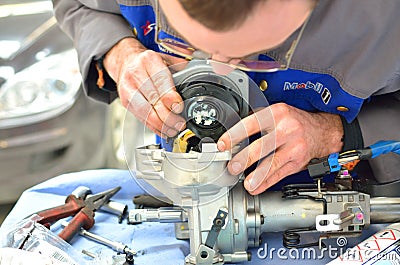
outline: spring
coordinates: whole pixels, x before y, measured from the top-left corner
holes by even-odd
[[[300,228],[296,229],[289,229],[283,232],[283,245],[287,248],[304,248],[308,247],[319,246],[320,242],[318,240],[314,242],[305,243],[301,244],[301,233],[304,232],[315,232],[315,229],[311,228]],[[325,247],[325,245],[322,241],[320,246]]]
[[[284,231],[283,236],[283,243],[284,247],[289,248],[297,248],[300,244],[300,234],[296,232],[293,231],[293,229],[289,229],[289,230]]]

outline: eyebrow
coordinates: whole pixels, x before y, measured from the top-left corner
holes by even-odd
[[[249,57],[263,54],[265,55],[269,52],[274,50],[280,47],[287,41],[290,37],[289,37],[282,42],[270,48],[266,49],[264,49],[254,52],[251,53],[241,57],[229,57],[227,58],[234,59],[243,59]],[[213,55],[213,53],[209,53],[197,47],[191,43],[181,34],[171,25],[168,26],[174,30],[174,31],[178,33],[180,37],[178,37],[191,47],[195,49],[206,53],[210,55]],[[293,32],[293,33],[297,31],[297,30]],[[175,37],[177,36],[171,35]]]

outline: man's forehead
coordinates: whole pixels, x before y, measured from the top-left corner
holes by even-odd
[[[161,7],[170,25],[180,36],[194,47],[203,50],[208,53],[221,53],[226,56],[234,58],[243,57],[260,51],[264,51],[279,46],[296,28],[289,30],[285,29],[277,20],[263,18],[263,11],[258,10],[254,15],[241,26],[225,32],[213,31],[209,29],[190,17],[180,4],[178,0],[160,0]]]
[[[165,15],[169,23],[169,27],[194,47],[211,54],[220,54],[226,57],[237,58],[242,57],[262,51],[273,49],[285,42],[302,24],[308,16],[312,9],[307,1],[302,0],[284,1],[266,1],[261,4],[258,9],[254,10],[251,16],[240,26],[224,32],[211,30],[189,16],[183,8],[178,0],[160,0],[160,4]]]

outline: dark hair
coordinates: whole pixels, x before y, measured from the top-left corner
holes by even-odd
[[[233,29],[243,23],[247,17],[260,2],[267,1],[265,0],[179,0],[182,6],[191,17],[206,27],[215,31],[225,31]]]

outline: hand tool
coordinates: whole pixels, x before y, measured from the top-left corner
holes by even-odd
[[[127,245],[120,242],[114,241],[88,231],[83,228],[81,228],[79,232],[79,235],[109,247],[119,253],[122,253],[130,256],[134,256],[138,253],[137,252],[129,248]],[[61,224],[64,228],[68,226],[68,222],[62,222]]]
[[[118,252],[119,253],[135,255],[137,254],[134,250],[130,249],[127,245],[116,241],[111,240],[96,234],[92,233],[88,231],[83,228],[81,228],[79,232],[80,235],[94,241],[109,247]],[[68,227],[68,222],[63,222],[60,224],[64,227]]]
[[[99,210],[113,214],[118,216],[118,223],[122,223],[122,221],[125,217],[127,213],[128,207],[126,204],[124,204],[110,200],[109,201],[103,204]],[[91,189],[85,186],[79,186],[70,194],[72,194],[79,198],[85,199],[90,197],[93,195]]]
[[[90,232],[82,228],[79,233],[80,235],[99,243],[100,243],[111,248],[119,253],[135,255],[137,254],[134,250],[130,249],[127,245],[119,242],[108,239]]]
[[[108,202],[111,197],[121,189],[121,186],[95,194],[87,199],[78,198],[74,195],[71,194],[67,197],[64,205],[54,207],[37,213],[42,219],[38,222],[48,226],[57,221],[66,217],[74,216],[67,226],[63,230],[58,236],[68,242],[72,239],[75,234],[79,232],[82,227],[85,229],[90,229],[94,224],[94,212],[101,207],[104,203]]]

